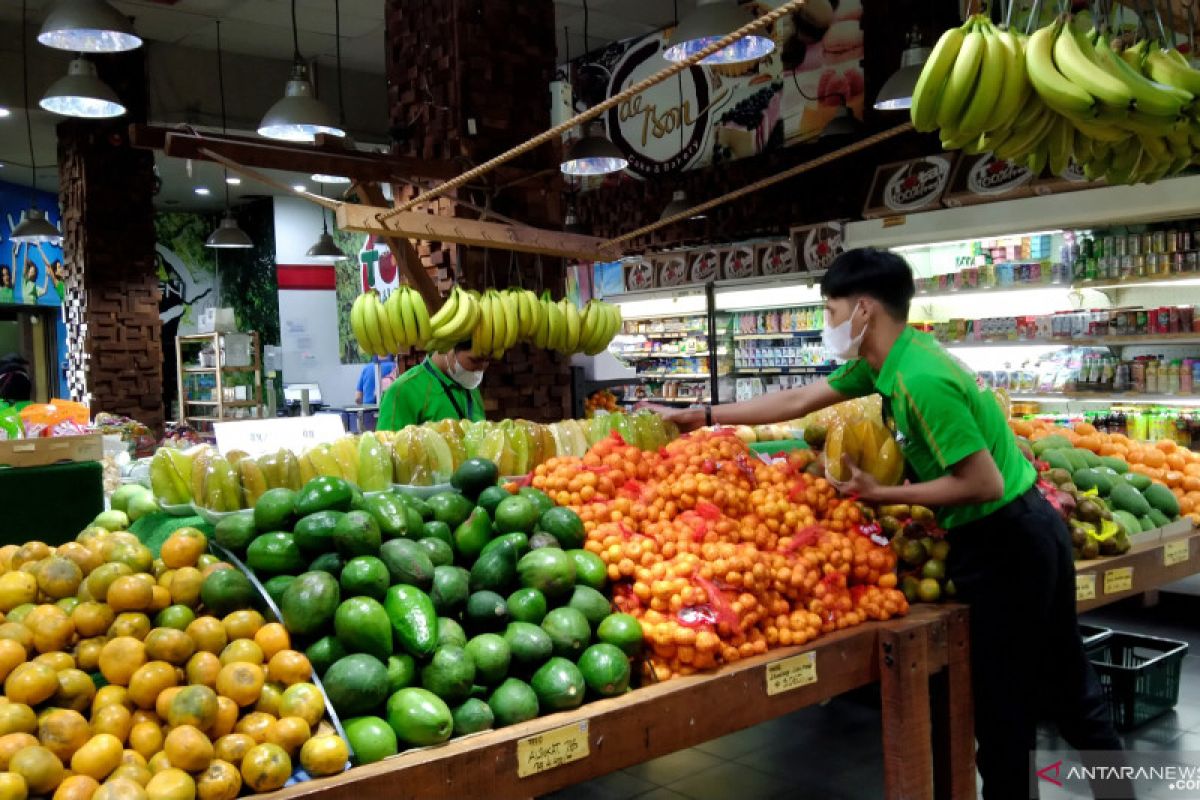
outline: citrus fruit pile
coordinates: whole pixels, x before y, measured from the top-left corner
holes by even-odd
[[[337,476],[314,477],[298,491],[280,487],[263,492],[252,511],[220,519],[213,540],[246,561],[278,606],[283,624],[305,652],[344,728],[359,764],[394,755],[400,748],[436,745],[452,737],[511,724],[626,691],[631,675],[630,657],[641,652],[641,626],[628,615],[612,613],[604,561],[584,549],[584,524],[572,510],[558,507],[542,492],[528,487],[511,493],[498,485],[498,465],[485,459],[466,459],[451,476],[451,489],[424,497],[391,490],[364,493],[355,485]]]
[[[660,680],[762,653],[772,646],[802,644],[826,632],[905,613],[908,606],[903,594],[896,589],[896,555],[883,538],[870,540],[871,511],[853,500],[841,498],[826,480],[807,471],[816,458],[810,451],[799,451],[768,465],[752,454],[730,429],[689,434],[653,453],[630,447],[617,434],[598,443],[582,458],[554,458],[534,470],[532,484],[579,514],[588,536],[584,548],[605,561],[618,607],[639,619],[652,655],[651,663]]]
[[[164,541],[159,559],[131,533],[94,526],[56,549],[38,541],[0,547],[0,676],[5,687],[0,709],[0,788],[5,799],[45,794],[68,800],[131,798],[191,798],[233,800],[242,790],[269,791],[281,787],[292,775],[294,758],[313,776],[343,771],[349,754],[345,741],[326,729],[324,696],[309,679],[312,670],[305,655],[291,649],[288,632],[250,607],[254,592],[244,575],[207,553],[206,536],[194,528],[181,528]]]

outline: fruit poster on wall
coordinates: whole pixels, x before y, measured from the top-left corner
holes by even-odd
[[[609,136],[630,161],[628,173],[645,178],[761,154],[768,150],[805,141],[820,133],[844,104],[856,118],[862,119],[864,97],[862,11],[861,0],[830,0],[782,17],[767,31],[776,44],[773,53],[756,63],[692,68],[641,93],[610,110],[603,117]],[[663,69],[668,30],[624,41],[560,67],[557,78],[572,86],[574,112],[578,113]],[[743,4],[758,15],[774,9],[772,3],[756,0]]]

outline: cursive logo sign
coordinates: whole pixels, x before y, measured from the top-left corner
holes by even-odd
[[[997,158],[990,154],[976,160],[969,170],[967,178],[967,189],[974,194],[989,196],[1005,194],[1029,182],[1035,176],[1028,167]]]
[[[950,160],[937,156],[932,156],[922,160],[911,162],[898,169],[888,180],[884,188],[882,200],[885,206],[894,211],[911,211],[925,207],[941,195],[949,178],[950,170]]]

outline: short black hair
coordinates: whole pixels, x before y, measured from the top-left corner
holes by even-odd
[[[881,303],[896,320],[907,321],[912,298],[915,294],[915,284],[911,268],[903,258],[889,251],[872,248],[859,248],[845,251],[835,259],[821,280],[822,295],[829,298],[842,298],[856,296],[867,296]]]
[[[456,352],[464,352],[471,351],[473,347],[473,343],[471,339],[465,339],[454,344],[453,349]]]

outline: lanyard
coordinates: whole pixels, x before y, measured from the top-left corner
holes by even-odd
[[[422,362],[423,366],[441,387],[446,397],[452,405],[458,415],[458,419],[470,419],[470,414],[473,404],[471,394],[467,392],[467,412],[465,415],[462,408],[451,390],[451,386],[443,382],[437,371],[433,367],[428,359]]]

